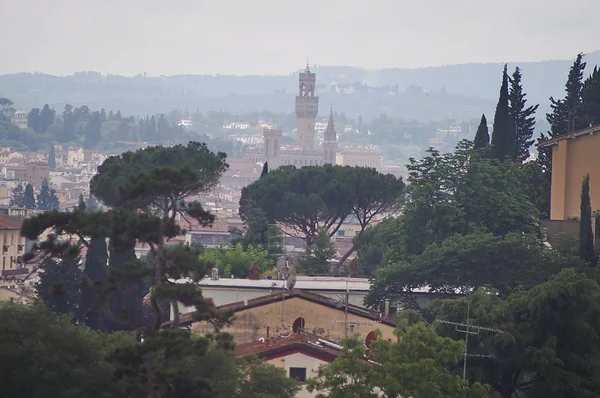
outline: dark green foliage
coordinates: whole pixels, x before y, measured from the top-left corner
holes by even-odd
[[[42,182],[40,192],[37,196],[37,208],[44,211],[53,210],[59,208],[59,201],[55,190],[49,187],[47,179],[44,179]]]
[[[102,310],[102,290],[107,274],[108,251],[105,237],[91,237],[87,250],[84,264],[83,273],[86,278],[86,282],[82,287],[84,315],[84,321],[87,326],[95,330],[110,331],[110,320]]]
[[[312,244],[310,247],[306,247],[304,255],[299,259],[299,271],[308,274],[329,274],[331,270],[331,266],[329,262],[333,257],[335,255],[336,251],[331,241],[328,231],[321,227],[317,232]]]
[[[510,113],[509,100],[509,88],[508,90],[509,77],[507,71],[507,65],[504,65],[502,81],[499,98],[496,108],[493,125],[493,133],[491,141],[492,149],[492,155],[495,159],[502,160],[515,160],[517,156],[517,144],[515,132],[515,126]]]
[[[389,263],[376,272],[376,277],[371,290],[366,300],[370,305],[377,305],[385,299],[400,300],[412,308],[421,309],[412,299],[411,290],[421,288],[430,288],[430,293],[451,294],[458,292],[466,293],[474,288],[484,287],[496,289],[504,298],[517,287],[534,287],[567,266],[574,264],[574,258],[558,256],[547,248],[539,238],[520,234],[509,234],[505,236],[495,236],[491,234],[474,233],[466,235],[455,235],[441,242],[428,246],[423,253],[406,261],[394,261],[390,259]]]
[[[541,163],[536,161],[532,161],[525,163],[522,167],[522,183],[523,189],[528,199],[535,207],[541,219],[549,219],[550,215],[550,187],[544,171],[541,166]]]
[[[242,190],[242,197],[240,201],[240,216],[246,223],[256,207],[261,209],[269,224],[282,224],[294,230],[305,242],[310,248],[320,227],[326,228],[331,238],[349,216],[354,216],[361,227],[359,234],[378,216],[393,211],[404,188],[402,180],[390,175],[383,175],[373,169],[360,167],[347,167],[326,165],[321,167],[305,167],[297,169],[290,166],[281,167],[267,174]],[[341,258],[342,263],[354,249],[353,248]]]
[[[526,161],[530,155],[529,150],[534,141],[532,139],[535,128],[535,113],[540,105],[532,105],[528,106],[525,92],[523,91],[522,80],[522,75],[519,67],[517,66],[510,80],[509,101],[509,108],[513,123],[515,127],[516,135],[517,154],[516,159],[522,162]]]
[[[600,124],[600,70],[596,65],[593,71],[589,77],[584,82],[581,93],[582,101],[582,110],[586,124],[593,125]]]
[[[93,112],[90,119],[87,123],[85,128],[85,132],[84,147],[90,149],[96,147],[101,139],[101,131],[102,121],[99,112]]]
[[[25,186],[25,188],[23,200],[23,207],[27,209],[35,209],[36,207],[36,203],[33,188],[33,187],[30,183]]]
[[[360,271],[363,275],[371,277],[380,264],[382,263],[385,251],[391,247],[395,241],[400,239],[398,236],[400,219],[387,218],[375,225],[368,227],[360,236],[355,238],[355,242],[358,254],[358,262],[360,266]]]
[[[67,317],[53,314],[41,305],[29,307],[10,303],[1,303],[0,308],[0,333],[3,337],[0,341],[0,371],[3,376],[0,388],[0,397],[89,397],[108,398],[120,395],[116,385],[112,381],[112,367],[104,359],[103,348],[109,339],[83,328],[73,325]]]
[[[474,149],[480,149],[490,144],[490,138],[488,130],[487,121],[485,115],[482,115],[481,120],[476,133],[474,140]]]
[[[84,199],[83,194],[80,193],[78,200],[78,209],[81,210],[86,210],[86,204]]]
[[[595,250],[594,243],[591,202],[590,195],[590,177],[588,173],[583,179],[582,184],[580,210],[580,221],[579,242],[580,246],[579,253],[582,259],[588,263],[593,267],[597,265],[598,255]]]
[[[24,190],[22,185],[18,184],[15,188],[14,187],[11,193],[11,198],[9,204],[10,207],[23,208],[25,208],[24,194]]]
[[[56,161],[55,150],[54,145],[50,145],[48,157],[48,163],[50,170],[54,170],[56,167]]]
[[[494,359],[479,359],[475,357],[468,359],[468,379],[491,385],[499,397],[525,396],[534,398],[557,397],[596,397],[600,387],[600,310],[600,287],[597,282],[568,268],[548,281],[530,289],[516,292],[505,300],[486,291],[480,291],[468,298],[471,302],[470,319],[473,324],[503,330],[503,334],[487,333],[483,332],[470,336],[468,351],[474,355],[494,355]],[[465,323],[467,304],[465,298],[432,303],[431,307],[440,319]],[[440,326],[440,334],[457,339],[464,339],[464,335],[456,333],[454,326]]]
[[[91,211],[97,211],[99,210],[99,206],[98,202],[95,197],[90,192],[90,194],[86,203],[86,208]]]
[[[82,321],[82,280],[77,258],[62,260],[55,260],[48,257],[40,267],[45,270],[41,274],[36,289],[39,299],[42,300],[51,311],[67,315],[72,315],[77,322]]]

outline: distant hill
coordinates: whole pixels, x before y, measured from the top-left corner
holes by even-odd
[[[67,103],[75,106],[86,105],[93,109],[102,108],[118,110],[125,114],[165,113],[175,108],[202,111],[224,111],[238,113],[268,111],[289,113],[293,112],[294,96],[297,89],[297,72],[284,76],[231,76],[185,75],[154,77],[103,76],[94,72],[82,72],[69,76],[60,77],[42,74],[21,74],[0,75],[0,96],[10,97],[18,108],[26,110],[47,103],[59,111]],[[436,120],[451,118],[465,120],[478,117],[483,112],[490,114],[494,108],[500,84],[502,63],[466,64],[414,69],[396,68],[377,70],[367,70],[353,67],[321,66],[313,68],[317,75],[322,114],[326,113],[330,104],[350,117],[361,115],[368,119],[384,113],[409,119]],[[525,88],[530,100],[540,104],[540,118],[548,108],[548,96],[563,96],[565,81],[572,59],[536,62],[509,63],[510,70],[517,64],[522,68]],[[372,86],[398,86],[398,93],[394,95],[382,91],[348,94],[332,93],[332,83],[343,84],[363,83]],[[600,63],[600,50],[586,55],[589,69]]]

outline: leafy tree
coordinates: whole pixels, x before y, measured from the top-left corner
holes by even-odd
[[[479,149],[489,145],[490,141],[490,137],[488,131],[487,120],[484,114],[482,114],[481,120],[476,133],[474,140],[474,148]]]
[[[330,261],[336,253],[336,251],[330,238],[329,233],[326,229],[321,227],[318,231],[314,239],[312,246],[306,247],[304,255],[300,258],[300,267],[302,271],[311,274],[328,274],[330,271]]]
[[[93,112],[91,117],[85,128],[84,147],[89,149],[93,148],[97,146],[101,139],[101,129],[102,123],[101,118],[99,112]]]
[[[521,169],[522,173],[522,187],[528,199],[535,207],[541,219],[550,219],[550,188],[548,185],[548,181],[545,175],[545,171],[541,168],[541,163],[537,161],[531,161],[524,164]]]
[[[47,179],[44,179],[42,182],[40,192],[37,196],[37,208],[44,211],[58,209],[60,204],[55,190],[49,187]]]
[[[53,170],[56,168],[56,158],[54,145],[50,145],[48,159],[48,164],[50,169]]]
[[[53,124],[55,120],[56,112],[47,105],[46,103],[40,112],[39,121],[39,129],[38,133],[42,134],[47,132],[49,126]]]
[[[476,233],[465,235],[455,235],[441,242],[428,246],[423,253],[407,261],[390,260],[386,265],[377,271],[370,291],[365,301],[372,306],[377,306],[386,299],[402,302],[411,308],[423,310],[412,294],[415,289],[428,288],[430,293],[445,294],[465,293],[481,287],[496,289],[501,296],[506,297],[517,287],[532,287],[544,281],[567,266],[578,263],[573,258],[560,256],[548,249],[538,237],[524,236],[520,233],[509,234],[505,236],[495,236],[491,234]]]
[[[19,184],[14,188],[13,189],[11,193],[11,198],[9,204],[10,207],[25,208],[24,192],[23,187],[23,186]]]
[[[511,117],[509,103],[509,97],[507,65],[504,65],[502,84],[500,90],[500,94],[495,113],[493,127],[493,133],[491,141],[492,149],[492,154],[495,159],[502,160],[512,160],[516,159],[517,153],[517,142],[515,132],[515,127]]]
[[[590,195],[590,178],[589,174],[586,174],[583,179],[582,183],[580,213],[580,221],[579,242],[580,246],[579,250],[579,254],[583,260],[590,264],[592,267],[596,267],[598,255],[595,250],[592,222],[592,213]]]
[[[36,203],[34,194],[33,187],[29,182],[25,187],[24,196],[23,202],[24,208],[31,209],[35,209],[36,207]]]
[[[323,226],[330,231],[330,237],[335,234],[351,211],[348,201],[353,192],[348,180],[344,176],[344,168],[340,166],[327,165],[322,167],[305,167],[298,169],[291,166],[281,167],[269,173],[243,189],[240,201],[240,216],[244,222],[246,215],[252,207],[257,206],[263,211],[270,224],[279,223],[295,231],[305,242],[310,247],[319,227]]]
[[[0,396],[29,397],[103,397],[122,396],[112,381],[112,367],[104,359],[103,348],[115,344],[109,342],[111,337],[106,337],[74,325],[68,317],[51,313],[42,305],[24,306],[11,303],[0,303],[0,333],[3,337],[0,341],[0,369],[3,374],[11,377],[4,377],[0,389]],[[127,336],[114,336],[113,340],[118,339],[126,341]]]
[[[308,391],[319,391],[318,397],[338,398],[345,397],[413,397],[417,398],[438,397],[462,397],[481,398],[488,397],[489,387],[478,383],[466,386],[458,375],[453,374],[452,369],[461,359],[463,348],[462,342],[438,336],[433,328],[412,312],[404,312],[395,331],[398,341],[392,342],[376,339],[369,348],[371,363],[367,365],[363,346],[356,338],[344,341],[344,351],[330,364],[319,368],[317,377],[308,381]]]
[[[27,118],[28,127],[35,131],[36,133],[41,134],[44,132],[41,129],[41,125],[40,112],[39,108],[34,108],[28,113]]]
[[[394,243],[390,249],[396,259],[419,254],[431,243],[439,242],[457,233],[464,234],[475,232],[488,231],[496,235],[501,235],[511,232],[539,233],[535,211],[532,203],[528,201],[522,185],[522,176],[519,166],[508,162],[499,163],[474,153],[470,142],[464,141],[458,144],[454,154],[442,154],[432,149],[428,151],[428,156],[418,161],[413,158],[407,166],[409,174],[405,200],[401,209],[402,216],[399,227],[400,241]]]
[[[359,236],[355,238],[355,241],[358,255],[357,258],[362,273],[366,276],[372,276],[375,271],[382,263],[386,251],[394,242],[399,240],[398,234],[400,219],[387,218],[377,224],[369,227]]]
[[[95,197],[90,193],[90,194],[86,203],[86,208],[91,211],[97,211],[99,207],[98,203]]]
[[[483,332],[469,338],[468,352],[475,355],[494,355],[493,359],[469,359],[467,374],[469,379],[490,385],[499,397],[525,396],[535,398],[555,396],[595,397],[600,387],[599,369],[600,313],[600,287],[596,281],[567,268],[546,282],[527,290],[517,291],[505,300],[486,291],[480,291],[467,298],[434,302],[430,305],[440,319],[464,323],[470,306],[470,320],[473,324],[503,330],[501,334]],[[464,338],[463,334],[458,334],[453,326],[440,326],[440,334],[456,338]]]
[[[521,69],[517,66],[514,71],[510,80],[509,99],[509,109],[516,132],[517,159],[524,163],[530,156],[529,150],[534,141],[532,139],[535,128],[535,113],[540,105],[533,105],[527,106],[527,102],[526,95],[523,90]]]
[[[10,108],[14,104],[10,99],[3,97],[1,98],[0,99],[0,113],[5,113],[9,107]]]
[[[219,268],[221,274],[226,277],[233,275],[239,278],[243,278],[247,277],[250,266],[254,264],[258,265],[262,272],[269,270],[275,264],[267,251],[260,246],[255,246],[249,245],[246,249],[239,243],[232,246],[221,248],[206,248],[200,258],[208,264],[213,264]]]

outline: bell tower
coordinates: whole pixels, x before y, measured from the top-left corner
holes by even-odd
[[[310,71],[308,61],[304,72],[300,73],[299,78],[299,95],[296,96],[295,106],[295,110],[297,118],[297,144],[301,145],[304,150],[309,150],[314,149],[315,137],[315,123],[318,111],[318,98],[315,94],[316,75]]]
[[[324,132],[323,147],[324,164],[336,164],[337,142],[337,134],[335,130],[335,125],[333,115],[333,111],[331,107],[328,123]]]

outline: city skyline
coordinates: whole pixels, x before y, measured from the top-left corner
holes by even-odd
[[[432,0],[417,3],[380,0],[370,4],[367,13],[362,3],[307,0],[300,2],[266,0],[226,2],[180,0],[168,3],[155,0],[122,2],[111,0],[101,2],[65,0],[49,3],[39,0],[24,0],[20,2],[0,2],[0,34],[5,38],[3,46],[6,55],[0,65],[0,73],[39,72],[57,75],[68,75],[80,70],[129,76],[144,73],[151,76],[187,74],[268,75],[289,75],[301,68],[309,55],[311,65],[355,66],[370,69],[401,67],[409,68],[469,63],[522,62],[573,58],[576,53],[599,50],[594,37],[595,17],[600,11],[600,2],[592,0],[575,0],[568,7],[539,0],[494,2],[466,0],[451,2]]]

